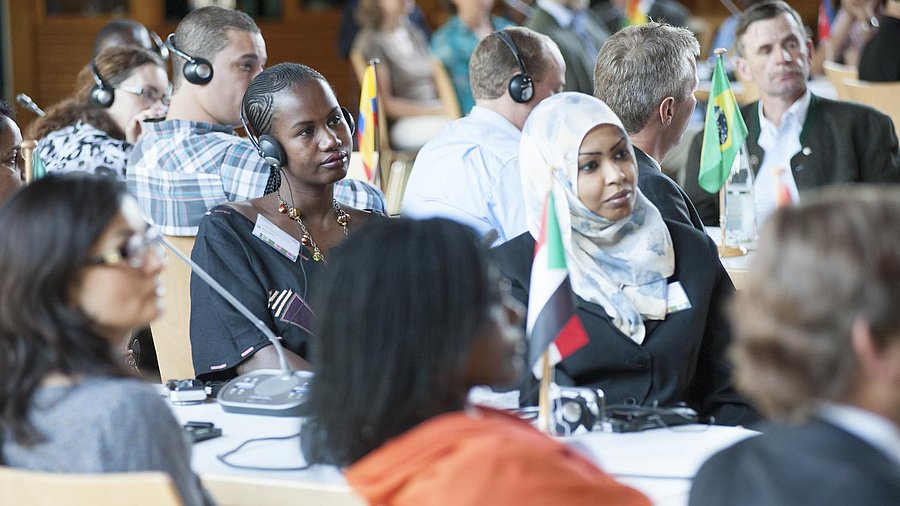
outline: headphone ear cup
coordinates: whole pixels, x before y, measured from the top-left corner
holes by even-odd
[[[204,85],[210,82],[213,76],[213,68],[209,61],[203,58],[193,58],[184,64],[183,70],[183,74],[186,80],[191,83],[197,85]]]
[[[91,90],[89,96],[89,101],[94,105],[105,108],[109,108],[112,104],[114,100],[114,90],[106,86],[96,85]]]
[[[280,142],[270,135],[261,135],[258,140],[258,147],[260,154],[269,165],[279,167],[283,167],[286,157],[283,148],[280,144]]]
[[[532,99],[534,92],[533,81],[531,77],[526,74],[520,73],[515,75],[510,79],[508,87],[511,98],[518,103],[527,103]]]
[[[347,108],[341,106],[341,111],[345,121],[348,125],[351,135],[353,135],[356,131],[356,127],[355,122],[351,113]]]

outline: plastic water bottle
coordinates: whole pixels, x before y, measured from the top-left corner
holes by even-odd
[[[755,242],[757,237],[756,215],[754,200],[754,190],[753,175],[748,164],[741,163],[743,157],[736,157],[736,166],[727,182],[725,198],[726,215],[726,240],[729,245],[745,245]]]

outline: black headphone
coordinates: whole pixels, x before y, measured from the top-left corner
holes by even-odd
[[[259,155],[274,169],[278,169],[282,167],[286,161],[286,155],[284,150],[279,141],[272,136],[267,134],[256,136],[250,127],[245,115],[243,101],[240,110],[240,120],[250,142],[256,149]],[[341,107],[341,112],[345,121],[348,125],[351,136],[355,133],[355,124],[352,115],[348,109]]]
[[[160,57],[166,63],[169,59],[169,50],[166,44],[162,40],[158,34],[154,31],[149,31],[152,44],[154,46],[154,50]]]
[[[166,46],[176,55],[186,60],[182,70],[184,78],[190,83],[198,85],[204,85],[210,82],[213,76],[213,66],[208,60],[199,57],[195,58],[183,52],[176,47],[174,37],[174,32],[166,38]]]
[[[94,80],[96,84],[91,89],[89,93],[89,102],[94,105],[104,108],[108,108],[113,104],[115,96],[114,88],[104,80],[100,74],[95,62],[91,60],[89,67]]]
[[[534,94],[534,90],[533,79],[527,72],[524,62],[511,36],[505,30],[499,30],[494,32],[498,37],[511,51],[521,72],[511,77],[508,86],[508,90],[511,97],[516,103],[526,103],[530,101]]]

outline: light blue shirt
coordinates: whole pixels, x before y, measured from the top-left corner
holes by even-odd
[[[471,226],[481,236],[495,229],[498,235],[493,245],[498,245],[526,231],[524,205],[518,161],[521,133],[513,124],[497,113],[475,105],[469,115],[451,123],[419,151],[405,191],[402,210],[403,216],[415,218],[443,217]]]
[[[819,412],[821,418],[837,426],[859,438],[886,454],[890,459],[900,465],[900,427],[886,418],[871,412],[849,405],[830,403],[825,403]]]

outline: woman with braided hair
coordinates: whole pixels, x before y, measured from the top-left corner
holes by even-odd
[[[302,64],[284,63],[266,69],[252,81],[242,100],[242,115],[248,135],[271,169],[264,196],[243,202],[230,203],[212,208],[201,222],[191,257],[208,271],[282,339],[290,363],[296,369],[311,369],[306,359],[312,314],[307,298],[328,261],[329,251],[373,216],[372,210],[358,210],[339,203],[334,198],[335,183],[346,177],[352,145],[352,119],[339,105],[330,85],[320,73]],[[278,367],[277,355],[264,335],[201,280],[192,278],[190,331],[195,372],[202,379],[226,379],[249,370]]]

